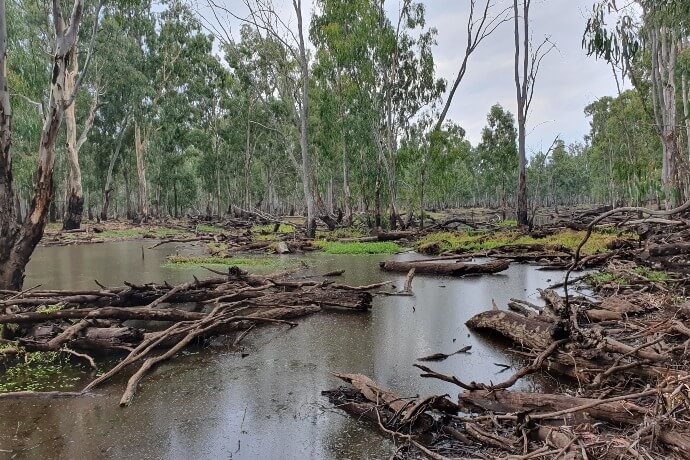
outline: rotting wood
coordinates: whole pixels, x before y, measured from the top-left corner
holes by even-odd
[[[412,261],[408,262],[394,261],[385,261],[380,263],[380,267],[385,271],[408,273],[411,269],[415,269],[415,274],[452,276],[456,277],[470,275],[498,273],[509,269],[509,261],[497,261],[480,264],[450,263],[418,262]]]

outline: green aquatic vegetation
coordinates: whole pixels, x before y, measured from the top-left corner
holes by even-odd
[[[507,220],[500,221],[498,224],[499,227],[506,228],[517,228],[518,225],[517,220],[511,219],[505,219]]]
[[[169,256],[167,262],[162,266],[166,267],[189,268],[204,266],[227,266],[250,267],[259,267],[263,266],[270,267],[286,265],[288,261],[282,258],[272,257],[258,257],[254,258],[244,257],[198,256],[200,257],[180,256]]]
[[[216,255],[224,253],[227,250],[228,246],[226,243],[210,242],[208,244],[207,242],[207,247],[210,253]]]
[[[417,242],[416,248],[419,252],[434,254],[446,252],[471,252],[498,248],[508,245],[527,245],[540,244],[548,249],[559,250],[564,248],[572,252],[576,249],[586,234],[584,231],[565,230],[540,238],[535,238],[510,229],[496,232],[442,232],[429,234]],[[592,233],[589,239],[582,249],[581,255],[588,255],[608,251],[607,246],[617,238],[617,234],[597,232]],[[632,238],[631,234],[623,236]]]
[[[317,241],[313,244],[328,254],[337,254],[341,255],[346,254],[395,254],[401,252],[402,248],[397,244],[393,242],[339,242]]]
[[[0,392],[25,391],[66,390],[73,388],[75,383],[81,379],[77,368],[70,365],[69,361],[63,358],[59,352],[32,352],[24,355],[22,359],[7,366],[0,366]]]

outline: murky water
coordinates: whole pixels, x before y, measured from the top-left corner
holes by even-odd
[[[370,314],[323,313],[301,320],[299,327],[287,331],[279,327],[262,329],[249,335],[243,343],[245,356],[220,344],[200,352],[190,352],[162,366],[144,380],[132,406],[123,410],[117,406],[124,387],[124,378],[98,389],[99,396],[70,400],[22,402],[0,402],[0,458],[35,458],[220,459],[389,458],[394,449],[393,442],[378,435],[374,429],[332,408],[320,392],[340,385],[331,372],[363,373],[401,395],[458,393],[458,388],[444,382],[420,378],[413,365],[416,358],[438,352],[450,353],[466,345],[472,345],[472,353],[454,356],[431,367],[445,373],[452,373],[464,380],[497,381],[507,378],[511,371],[498,375],[500,368],[493,363],[512,364],[512,359],[502,345],[469,332],[464,323],[470,316],[492,307],[492,299],[501,307],[513,296],[538,302],[536,289],[557,280],[558,274],[516,264],[500,275],[461,279],[415,277],[413,285],[415,297],[378,297]],[[209,276],[204,269],[186,270],[160,267],[170,253],[193,253],[199,249],[171,245],[141,253],[150,242],[124,242],[118,243],[39,249],[29,267],[26,287],[41,283],[46,288],[95,288],[94,278],[105,284],[119,285],[125,280],[140,283],[167,280],[174,283],[191,279],[191,275]],[[303,257],[315,274],[343,268],[347,273],[338,281],[349,284],[368,284],[394,278],[400,285],[405,277],[379,272],[378,263],[384,256],[337,256],[314,254]],[[412,259],[415,255],[407,254],[396,257]]]

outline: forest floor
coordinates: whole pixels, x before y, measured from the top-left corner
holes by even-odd
[[[416,275],[463,276],[502,272],[515,263],[535,264],[543,270],[568,270],[567,279],[540,290],[543,306],[517,298],[469,319],[467,325],[478,333],[504,337],[526,365],[502,382],[464,382],[460,376],[442,374],[428,367],[451,356],[438,353],[419,360],[420,377],[439,379],[456,385],[462,392],[456,397],[445,395],[401,397],[361,374],[338,374],[349,385],[323,392],[336,407],[371,422],[373,428],[399,441],[398,457],[565,458],[690,458],[690,307],[686,290],[689,283],[690,225],[682,215],[642,219],[638,215],[612,214],[604,220],[597,217],[610,209],[555,211],[531,231],[522,231],[490,210],[473,210],[434,215],[426,228],[371,233],[356,229],[320,230],[315,241],[301,237],[301,222],[295,219],[251,219],[171,221],[143,226],[114,222],[86,224],[81,232],[64,232],[49,227],[43,245],[60,245],[148,238],[154,247],[169,243],[201,243],[209,254],[197,257],[171,256],[168,263],[204,266],[221,277],[182,284],[134,284],[91,291],[47,291],[1,292],[0,362],[35,359],[36,353],[67,353],[96,367],[90,353],[127,354],[109,371],[93,380],[82,392],[48,395],[56,397],[78,397],[135,364],[139,369],[131,376],[120,404],[131,404],[139,382],[157,363],[171,358],[191,343],[220,334],[236,334],[236,344],[253,328],[268,323],[295,326],[294,318],[333,308],[367,312],[373,295],[413,295],[412,280]],[[304,278],[296,268],[264,276],[248,273],[237,266],[249,265],[256,255],[297,253],[316,250],[334,254],[394,253],[415,250],[427,257],[416,261],[381,261],[381,270],[408,274],[402,290],[383,292],[386,283],[352,287],[334,282],[340,271]],[[562,386],[550,393],[532,393],[510,389],[527,376],[544,374],[559,377]],[[166,321],[170,326],[161,332],[123,325],[131,319]],[[0,398],[33,397],[33,393],[13,392]],[[182,307],[191,302],[203,308],[188,311]]]

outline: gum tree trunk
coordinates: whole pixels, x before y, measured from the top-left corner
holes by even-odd
[[[137,171],[138,181],[138,194],[139,198],[138,205],[138,216],[141,221],[145,221],[149,218],[148,190],[146,176],[146,168],[144,155],[146,142],[142,142],[141,130],[139,124],[135,122],[135,151]]]
[[[76,86],[70,94],[65,92],[66,84],[65,80],[69,63],[69,58],[76,43],[83,10],[83,0],[75,0],[70,18],[69,25],[66,29],[62,15],[60,0],[54,0],[52,5],[56,44],[52,68],[50,104],[42,129],[40,138],[34,195],[25,220],[21,226],[17,225],[14,209],[14,193],[11,174],[9,93],[6,76],[6,35],[5,0],[0,0],[0,135],[0,151],[2,155],[0,162],[0,173],[1,181],[0,204],[6,212],[0,213],[0,228],[2,232],[0,239],[0,289],[21,290],[24,278],[25,267],[42,236],[53,193],[53,178],[55,154],[55,145],[66,107],[73,103]]]
[[[67,159],[69,168],[65,201],[65,212],[63,218],[63,229],[68,230],[80,228],[84,206],[84,196],[82,186],[82,178],[79,160],[79,153],[93,125],[98,105],[98,89],[96,89],[89,112],[80,136],[77,141],[76,104],[72,104],[65,109],[65,121],[67,137],[66,142]],[[69,93],[73,92],[79,68],[78,61],[79,54],[76,44],[70,58],[72,67],[66,74],[65,81],[65,91]]]
[[[100,213],[100,219],[103,221],[107,221],[108,217],[110,198],[112,190],[113,175],[115,166],[121,150],[124,135],[129,125],[129,112],[123,120],[122,127],[119,134],[115,150],[111,156],[103,191],[103,198],[102,209]]]

